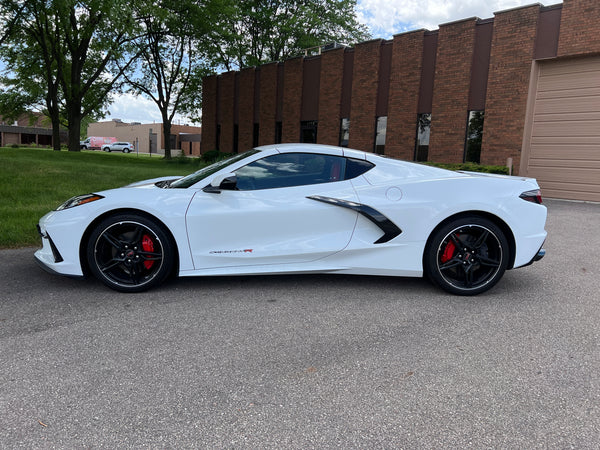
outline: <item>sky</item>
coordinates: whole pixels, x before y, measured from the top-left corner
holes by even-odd
[[[430,30],[435,30],[441,24],[472,17],[478,17],[482,19],[492,18],[495,12],[537,3],[535,0],[358,0],[357,8],[359,21],[369,27],[373,38],[389,39],[395,34],[424,28]],[[152,101],[139,97],[135,97],[130,94],[115,97],[114,102],[109,108],[110,112],[104,120],[119,118],[126,122],[136,121],[144,123],[161,122],[160,114],[157,107]],[[185,124],[190,122],[185,118],[176,116],[175,123]],[[541,2],[547,6],[562,2],[559,0]]]

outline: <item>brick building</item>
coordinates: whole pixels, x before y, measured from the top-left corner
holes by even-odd
[[[243,151],[257,145],[285,142],[313,142],[351,147],[407,160],[447,162],[469,161],[502,165],[512,162],[514,173],[538,178],[546,196],[600,201],[600,2],[596,0],[565,0],[562,4],[547,6],[537,4],[498,12],[488,19],[471,18],[440,25],[436,31],[418,30],[394,36],[392,40],[375,40],[358,44],[353,48],[333,48],[317,56],[296,58],[205,78],[203,85],[203,127],[202,152],[217,149],[226,152]]]
[[[40,114],[35,114],[33,122],[29,115],[24,115],[15,120],[10,120],[0,117],[0,147],[15,145],[35,145],[52,147],[52,128],[48,121],[44,121],[44,116]],[[60,135],[61,143],[67,143],[67,131],[61,130]]]

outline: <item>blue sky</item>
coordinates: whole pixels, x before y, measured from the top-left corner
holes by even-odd
[[[358,0],[358,12],[359,20],[368,26],[371,31],[373,38],[380,38],[389,39],[395,34],[423,28],[431,30],[437,29],[438,25],[470,17],[491,18],[494,12],[536,3],[534,0]],[[149,100],[129,95],[116,96],[113,105],[109,107],[110,113],[105,120],[117,118],[127,122],[136,121],[144,123],[161,122],[160,114],[155,104]],[[176,116],[175,123],[187,123],[186,118]],[[557,0],[544,3],[546,6],[562,2]]]

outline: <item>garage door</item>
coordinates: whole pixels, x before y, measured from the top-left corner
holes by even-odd
[[[545,197],[596,201],[600,201],[600,57],[575,60],[537,63],[533,71],[522,157],[521,174],[537,178]]]

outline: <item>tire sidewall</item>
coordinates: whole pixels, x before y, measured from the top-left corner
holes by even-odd
[[[120,292],[141,292],[157,286],[163,283],[172,272],[175,266],[175,246],[169,234],[161,223],[155,220],[139,214],[117,214],[104,219],[95,226],[88,238],[86,245],[86,254],[87,264],[91,272],[100,282],[113,289]],[[97,266],[95,255],[95,246],[97,241],[103,232],[110,227],[121,222],[136,222],[150,229],[155,235],[161,243],[163,250],[163,257],[162,266],[153,278],[142,284],[129,286],[118,284],[107,278]]]
[[[432,235],[426,248],[423,259],[424,271],[428,278],[444,290],[453,294],[468,296],[480,294],[492,288],[502,277],[508,265],[509,251],[509,246],[508,241],[503,231],[493,222],[485,218],[477,216],[465,216],[451,221],[435,231]],[[478,225],[486,228],[496,236],[500,244],[502,256],[499,268],[493,276],[483,285],[472,289],[460,288],[448,282],[441,274],[438,268],[437,260],[439,248],[444,239],[449,233],[458,228],[470,225]]]

